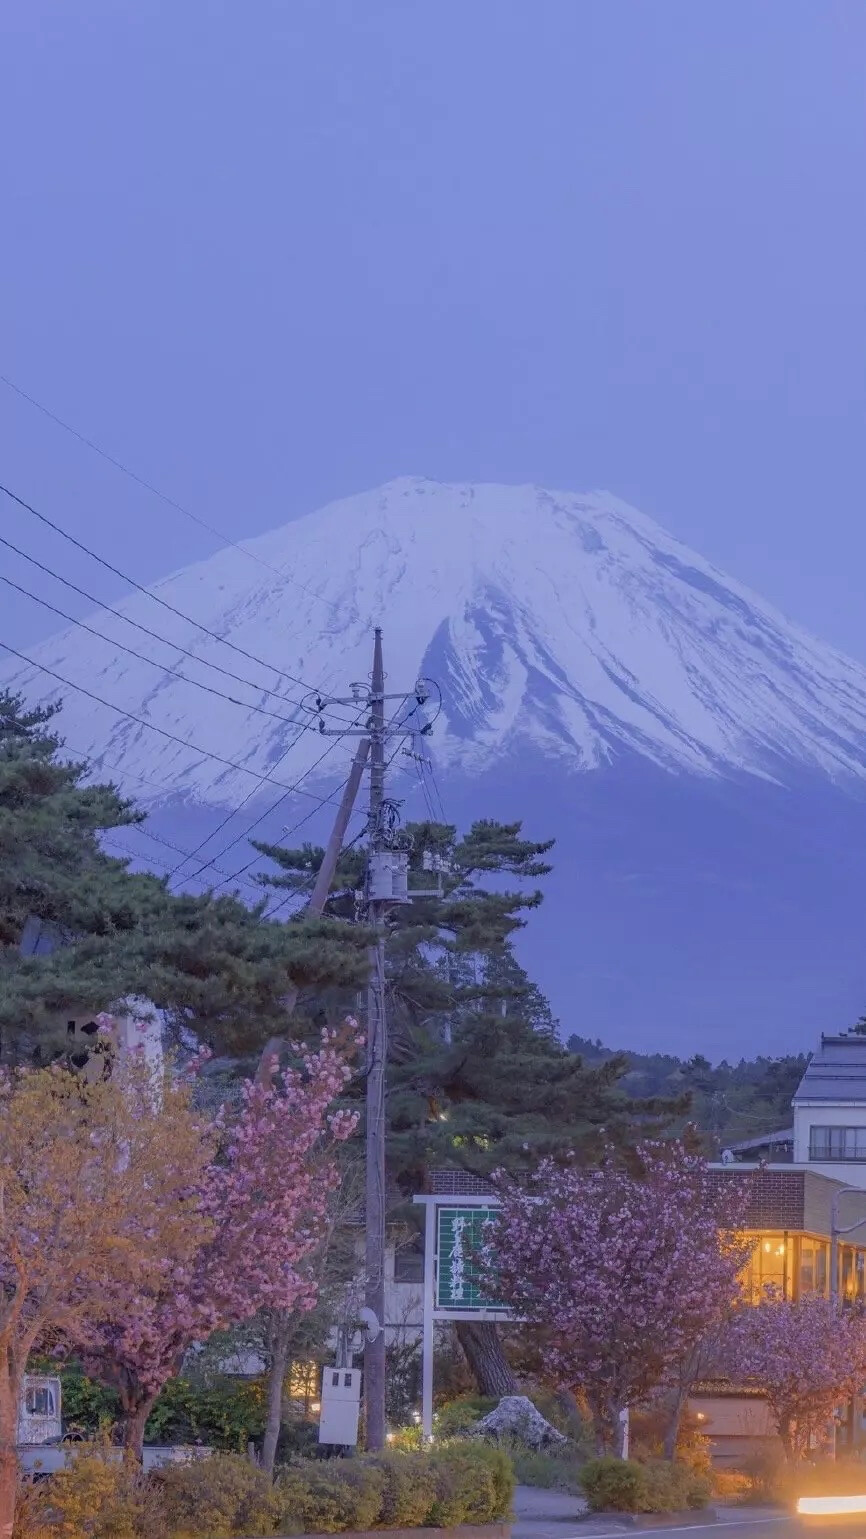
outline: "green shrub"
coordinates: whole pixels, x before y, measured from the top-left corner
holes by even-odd
[[[281,1531],[292,1534],[337,1532],[395,1527],[452,1527],[462,1523],[481,1524],[504,1518],[510,1511],[515,1477],[506,1451],[475,1442],[454,1442],[428,1452],[390,1452],[349,1460],[297,1461],[279,1470],[275,1488],[281,1515]]]
[[[582,1470],[581,1481],[591,1509],[596,1512],[605,1511],[664,1513],[699,1509],[707,1505],[711,1494],[711,1484],[708,1478],[685,1463],[654,1460],[643,1463],[607,1457],[590,1461]]]
[[[473,1459],[480,1459],[493,1479],[495,1498],[494,1508],[490,1515],[489,1521],[503,1519],[511,1513],[515,1484],[515,1470],[508,1452],[503,1448],[478,1440],[469,1451]]]
[[[421,1426],[413,1426],[402,1428],[395,1433],[389,1435],[389,1446],[395,1450],[403,1452],[422,1452],[426,1446],[423,1432]]]
[[[264,1431],[266,1412],[263,1380],[222,1378],[212,1384],[201,1385],[182,1378],[175,1378],[167,1383],[156,1401],[145,1428],[145,1441],[151,1443],[203,1443],[228,1452],[245,1453],[249,1441],[260,1438]]]
[[[686,1463],[656,1460],[643,1465],[644,1485],[640,1510],[651,1513],[677,1512],[702,1508],[707,1505],[711,1492],[710,1482],[706,1477],[695,1471]]]
[[[161,1470],[154,1478],[161,1489],[164,1508],[172,1531],[172,1539],[226,1539],[230,1536],[267,1535],[276,1532],[281,1516],[281,1507],[267,1474],[237,1454],[218,1454],[186,1465],[173,1465]]]
[[[459,1397],[444,1404],[438,1409],[434,1419],[437,1439],[447,1439],[468,1431],[480,1420],[499,1404],[496,1399],[475,1395]]]
[[[381,1513],[378,1520],[381,1527],[392,1528],[424,1526],[436,1499],[436,1485],[429,1458],[397,1452],[373,1457],[363,1462],[381,1471],[383,1480]]]
[[[516,1481],[520,1484],[541,1488],[557,1490],[577,1495],[583,1494],[581,1473],[587,1459],[573,1442],[545,1450],[530,1449],[524,1444],[511,1440],[503,1440],[498,1446],[509,1455]]]
[[[383,1508],[385,1483],[381,1468],[360,1461],[337,1460],[326,1463],[314,1461],[288,1466],[279,1472],[275,1489],[279,1504],[281,1525],[286,1533],[335,1533],[350,1530],[367,1530],[378,1524]]]
[[[170,1380],[162,1390],[148,1419],[144,1440],[149,1443],[202,1443],[228,1451],[244,1453],[249,1441],[263,1436],[265,1421],[265,1382],[260,1378],[249,1380],[224,1376],[209,1384],[200,1384],[181,1377]],[[77,1365],[71,1364],[60,1369],[65,1430],[81,1432],[87,1438],[95,1438],[118,1421],[120,1413],[119,1395],[86,1377]],[[38,1367],[47,1372],[57,1372],[57,1365],[47,1360],[38,1360]]]
[[[478,1455],[478,1450],[456,1443],[442,1448],[431,1456],[431,1463],[436,1483],[436,1498],[428,1520],[430,1525],[436,1527],[451,1527],[462,1523],[481,1524],[492,1521],[497,1507],[497,1486],[492,1470]]]
[[[581,1482],[591,1510],[597,1512],[604,1511],[641,1512],[645,1488],[645,1474],[643,1466],[631,1461],[608,1457],[603,1457],[589,1461],[582,1471]]]
[[[82,1445],[66,1468],[22,1491],[22,1502],[15,1528],[16,1539],[42,1539],[43,1535],[56,1539],[167,1539],[169,1530],[159,1491],[136,1463],[105,1447]]]
[[[791,1477],[791,1471],[780,1444],[772,1443],[756,1450],[744,1461],[744,1469],[752,1485],[748,1498],[752,1504],[763,1505],[788,1504],[794,1495]]]

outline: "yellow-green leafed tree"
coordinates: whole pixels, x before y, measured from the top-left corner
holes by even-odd
[[[212,1138],[193,1109],[186,1084],[153,1071],[137,1054],[131,1062],[97,1083],[60,1067],[12,1072],[0,1076],[0,1539],[12,1539],[17,1473],[16,1442],[19,1398],[30,1352],[65,1340],[78,1341],[140,1287],[157,1280],[168,1256],[183,1257],[206,1244],[208,1222],[197,1199],[201,1176],[213,1154]]]

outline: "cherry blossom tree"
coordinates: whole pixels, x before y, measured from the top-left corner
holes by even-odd
[[[789,1463],[796,1463],[806,1455],[813,1439],[825,1432],[838,1405],[861,1391],[866,1377],[866,1316],[862,1310],[816,1294],[806,1296],[795,1302],[779,1297],[769,1297],[757,1305],[739,1309],[726,1338],[726,1366],[733,1379],[764,1391]]]
[[[622,1414],[629,1405],[643,1401],[727,1311],[739,1292],[738,1278],[751,1248],[734,1234],[746,1193],[739,1182],[724,1199],[711,1184],[705,1163],[679,1144],[646,1142],[636,1150],[636,1170],[626,1169],[611,1150],[599,1169],[544,1161],[528,1181],[500,1179],[502,1211],[491,1231],[486,1255],[492,1286],[535,1331],[545,1371],[562,1390],[581,1390],[593,1414],[598,1451],[622,1452]]]
[[[213,1221],[197,1200],[200,1183],[214,1155],[209,1132],[190,1105],[188,1089],[181,1083],[162,1081],[143,1059],[119,1066],[110,1078],[84,1076],[59,1067],[0,1074],[0,1539],[9,1539],[13,1530],[17,1468],[16,1446],[18,1409],[29,1353],[85,1331],[119,1329],[118,1315],[139,1290],[160,1287],[168,1254],[185,1268],[209,1239]]]
[[[80,1333],[75,1347],[87,1372],[120,1393],[125,1445],[140,1455],[146,1419],[163,1384],[179,1370],[190,1347],[214,1333],[252,1318],[259,1310],[305,1311],[316,1303],[317,1277],[311,1262],[327,1223],[328,1199],[339,1178],[335,1146],[351,1135],[356,1114],[333,1108],[351,1076],[349,1059],[358,1031],[353,1020],[341,1034],[326,1030],[317,1051],[304,1053],[300,1065],[244,1085],[239,1110],[222,1109],[214,1123],[219,1150],[200,1177],[197,1193],[198,1212],[207,1220],[207,1235],[194,1251],[166,1251],[161,1276],[144,1278],[125,1308]]]

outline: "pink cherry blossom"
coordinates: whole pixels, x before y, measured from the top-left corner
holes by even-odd
[[[725,1337],[725,1365],[734,1380],[764,1391],[788,1458],[794,1462],[804,1456],[813,1440],[825,1432],[838,1405],[861,1391],[866,1378],[866,1317],[861,1309],[813,1293],[795,1302],[772,1295],[756,1306],[739,1309]]]
[[[358,1040],[356,1023],[350,1019],[345,1032],[324,1031],[317,1052],[293,1045],[302,1067],[275,1073],[270,1083],[246,1082],[239,1111],[222,1110],[214,1120],[219,1146],[194,1194],[206,1239],[190,1260],[166,1255],[161,1286],[144,1286],[107,1325],[84,1332],[75,1347],[87,1371],[119,1390],[128,1445],[140,1449],[145,1419],[161,1387],[181,1366],[188,1349],[213,1333],[249,1318],[265,1307],[310,1310],[316,1302],[316,1278],[308,1264],[322,1234],[329,1195],[339,1180],[335,1146],[350,1136],[356,1124],[355,1113],[333,1109],[351,1077],[350,1059]]]
[[[747,1192],[738,1182],[722,1212],[705,1163],[678,1144],[645,1143],[636,1151],[638,1174],[627,1169],[611,1152],[599,1168],[586,1169],[544,1160],[529,1181],[499,1180],[503,1205],[486,1250],[491,1285],[536,1332],[546,1370],[558,1385],[583,1394],[593,1415],[599,1450],[621,1449],[620,1414],[628,1405],[639,1403],[725,1314],[739,1294],[738,1276],[748,1258],[749,1246],[733,1236]]]

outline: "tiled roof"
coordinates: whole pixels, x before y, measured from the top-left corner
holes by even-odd
[[[866,1102],[866,1036],[851,1032],[834,1036],[822,1036],[820,1046],[811,1059],[794,1097],[795,1105],[798,1101],[843,1102]]]
[[[467,1171],[461,1170],[435,1170],[430,1173],[430,1189],[432,1194],[447,1196],[493,1196],[494,1192],[490,1181]]]

